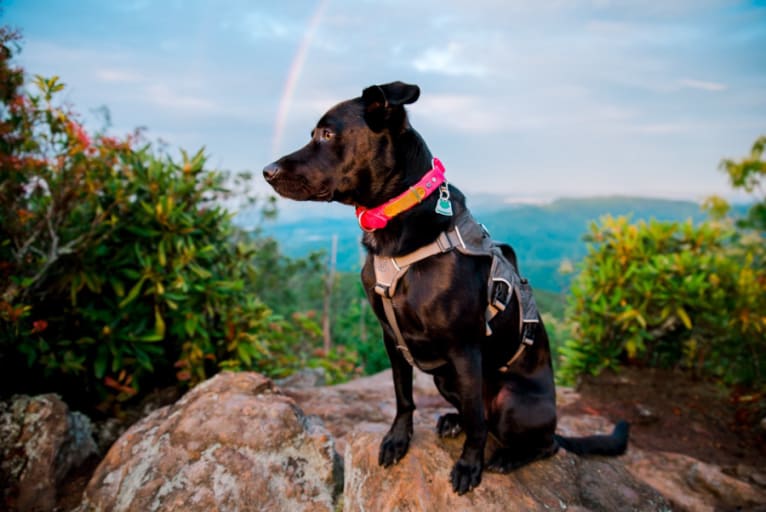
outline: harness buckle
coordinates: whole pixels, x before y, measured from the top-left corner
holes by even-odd
[[[523,328],[521,337],[522,343],[528,346],[532,346],[534,344],[536,327],[538,322],[536,321],[523,321]]]
[[[493,285],[490,299],[489,300],[492,305],[500,311],[504,311],[510,299],[513,287],[510,282],[504,278],[492,277]]]
[[[446,232],[442,232],[436,240],[436,244],[441,252],[444,253],[449,251],[455,247]]]
[[[376,283],[374,290],[377,294],[382,296],[383,297],[387,298],[391,298],[390,290],[390,286],[385,285],[381,283]]]

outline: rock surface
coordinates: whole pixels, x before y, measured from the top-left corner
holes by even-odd
[[[334,436],[339,453],[344,453],[346,436],[351,433],[367,432],[385,434],[389,428],[396,411],[391,371],[387,370],[371,376],[357,379],[340,385],[312,388],[284,388],[283,392],[294,399],[306,414],[318,416]],[[432,431],[440,415],[454,411],[453,407],[443,399],[436,389],[431,377],[419,371],[414,371],[413,391],[417,409],[414,418],[414,427]],[[561,407],[579,398],[571,388],[559,387],[557,391],[557,404]]]
[[[603,458],[581,458],[561,451],[556,456],[524,467],[509,474],[497,474],[484,472],[480,486],[463,496],[456,495],[451,488],[449,473],[462,448],[462,437],[455,439],[439,439],[433,431],[416,430],[409,452],[397,465],[388,469],[379,468],[377,461],[379,435],[370,433],[354,434],[346,441],[345,464],[344,511],[350,512],[359,510],[382,511],[396,510],[413,512],[473,510],[487,512],[514,510],[533,511],[568,510],[613,512],[618,510],[653,511],[670,510],[669,505],[655,490],[631,477],[619,460]]]
[[[70,411],[64,402],[56,395],[49,394],[35,397],[17,396],[6,402],[0,402],[0,486],[2,501],[0,509],[23,511],[47,511],[55,509],[57,486],[70,471],[97,453],[90,420],[82,414]]]
[[[389,510],[381,506],[393,506],[397,496],[403,501],[390,510],[464,510],[527,509],[545,508],[554,495],[562,499],[560,506],[573,510],[606,510],[597,504],[623,501],[624,507],[611,509],[664,510],[696,511],[701,510],[766,510],[763,488],[755,483],[761,474],[748,469],[741,479],[722,473],[720,468],[679,454],[644,451],[631,446],[625,456],[617,458],[580,458],[561,452],[554,458],[533,464],[510,475],[484,474],[482,486],[462,498],[454,496],[447,485],[449,471],[457,458],[463,437],[453,440],[440,440],[432,433],[438,416],[453,409],[438,393],[429,376],[417,371],[413,387],[417,409],[414,417],[415,435],[409,452],[398,465],[388,471],[376,468],[378,445],[396,413],[391,373],[385,372],[340,385],[310,389],[284,389],[306,413],[319,416],[336,438],[336,445],[345,458],[346,481],[344,494],[346,510]],[[611,431],[612,425],[602,415],[560,415],[558,432],[569,437]],[[561,409],[581,399],[572,388],[558,387],[557,404]],[[413,495],[398,495],[394,490],[415,485],[426,498],[414,500]],[[644,485],[635,485],[634,478],[658,491],[667,501],[651,498]],[[634,505],[635,492],[657,507]],[[494,486],[505,491],[495,496],[499,501],[493,505],[488,488]],[[364,490],[370,484],[379,490],[380,497]],[[546,490],[547,482],[560,477],[553,490]],[[382,490],[375,482],[380,479],[393,490]],[[429,469],[418,474],[420,464]],[[535,479],[540,479],[539,488],[533,488]],[[365,486],[358,485],[366,475]],[[529,503],[530,495],[536,505]]]
[[[414,437],[407,455],[395,467],[384,469],[377,465],[378,446],[396,411],[390,371],[337,386],[307,387],[303,381],[295,387],[278,387],[261,375],[224,373],[198,386],[174,405],[160,409],[132,427],[113,446],[91,480],[78,511],[167,510],[201,511],[248,510],[442,511],[549,510],[590,511],[635,510],[765,510],[766,496],[757,482],[761,468],[740,468],[750,479],[724,473],[719,468],[682,455],[640,450],[632,446],[622,458],[578,457],[564,451],[506,475],[485,472],[480,487],[461,497],[452,492],[448,475],[462,447],[463,435],[453,439],[438,439],[433,430],[438,416],[453,409],[438,394],[429,376],[415,371],[414,391],[417,408],[414,418]],[[612,423],[597,414],[566,414],[560,417],[559,433],[577,436],[609,431]],[[578,394],[569,388],[558,388],[557,400],[560,408],[580,401]],[[341,466],[334,445],[345,458]]]
[[[159,409],[132,427],[113,445],[96,471],[85,491],[80,511],[171,511],[256,510],[331,511],[335,508],[342,477],[332,438],[322,426],[307,419],[292,399],[278,393],[269,379],[254,373],[222,373],[193,389],[174,405]]]
[[[681,510],[705,512],[723,509],[728,510],[757,510],[766,510],[766,491],[748,483],[723,473],[719,467],[699,461],[685,455],[666,452],[652,452],[643,451],[631,454],[626,467],[633,475],[647,483],[669,498],[675,508]]]
[[[533,464],[507,475],[484,472],[481,486],[464,496],[457,496],[451,489],[449,473],[462,448],[463,436],[453,439],[440,439],[433,433],[438,416],[453,409],[437,392],[430,377],[415,371],[414,392],[417,408],[414,418],[414,436],[408,454],[394,467],[385,470],[377,464],[378,446],[396,411],[391,372],[387,371],[337,386],[309,389],[286,389],[285,393],[293,397],[306,413],[319,416],[336,438],[336,444],[344,455],[344,511],[409,511],[478,510],[484,512],[512,510],[591,510],[595,511],[636,510],[656,511],[669,509],[669,505],[658,493],[629,474],[620,459],[593,458],[582,459],[562,451],[553,458]],[[609,431],[611,425],[601,417],[583,417],[563,422],[560,431],[570,435]],[[559,388],[557,398],[559,405],[566,405],[579,397],[569,388]]]

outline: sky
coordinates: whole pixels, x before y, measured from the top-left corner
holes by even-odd
[[[408,108],[411,121],[446,167],[448,180],[467,193],[491,193],[526,201],[605,195],[637,195],[700,200],[712,193],[733,197],[724,174],[717,169],[720,159],[744,157],[757,137],[766,133],[766,1],[668,0],[657,1],[565,0],[428,0],[207,1],[203,0],[0,0],[0,22],[20,28],[24,44],[17,60],[29,75],[58,75],[67,86],[64,95],[91,128],[102,125],[95,111],[104,106],[109,108],[112,134],[123,134],[144,126],[148,137],[192,152],[204,146],[214,167],[258,173],[269,162],[304,145],[315,122],[335,103],[357,96],[369,85],[399,80],[420,85],[421,98]],[[256,190],[265,194],[271,189],[259,179]]]

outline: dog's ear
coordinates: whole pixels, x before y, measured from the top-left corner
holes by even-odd
[[[396,106],[414,103],[419,98],[420,90],[418,86],[399,81],[381,85],[374,85],[364,89],[362,96],[366,106],[377,106],[386,108]]]
[[[418,98],[420,94],[420,88],[416,85],[411,85],[399,81],[381,85],[375,85],[365,88],[362,94],[362,98],[365,108],[365,119],[370,127],[374,131],[380,131],[385,127],[387,122],[393,117],[398,118],[402,116],[392,116],[392,111],[397,110],[403,113],[402,105],[414,103]]]

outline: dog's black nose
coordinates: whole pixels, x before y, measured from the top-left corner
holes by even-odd
[[[278,164],[275,162],[264,167],[263,171],[263,175],[266,180],[270,181],[276,177],[280,173],[281,169]]]

